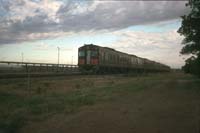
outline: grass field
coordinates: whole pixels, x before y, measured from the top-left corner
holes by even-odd
[[[62,133],[81,133],[131,133],[135,132],[140,133],[200,133],[200,79],[193,76],[180,73],[166,73],[164,74],[156,74],[141,76],[78,76],[39,78],[32,78],[28,81],[26,78],[16,79],[0,79],[0,133],[14,133],[19,132],[28,133],[53,133],[57,132]]]

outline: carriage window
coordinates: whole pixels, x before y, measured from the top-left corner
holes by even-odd
[[[79,51],[79,57],[81,57],[85,56],[85,52],[83,51]]]

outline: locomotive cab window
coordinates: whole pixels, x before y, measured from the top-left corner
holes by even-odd
[[[92,57],[97,57],[98,53],[97,51],[92,51],[91,54]]]
[[[79,51],[79,57],[81,57],[85,56],[85,52],[83,51]]]

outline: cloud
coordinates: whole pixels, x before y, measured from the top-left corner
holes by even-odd
[[[179,53],[182,47],[181,45],[181,41],[183,38],[174,30],[169,30],[171,31],[153,33],[137,31],[123,31],[125,32],[116,31],[112,33],[119,37],[119,39],[108,46],[120,51],[122,51],[126,53],[137,55],[137,56],[146,58],[169,65],[173,68],[179,68],[184,64],[184,60],[180,57]]]
[[[189,10],[185,8],[185,2],[181,1],[83,1],[50,0],[0,0],[0,44],[19,43],[26,41],[30,41],[48,38],[51,37],[57,37],[56,34],[65,35],[61,33],[91,31],[105,30],[108,32],[122,29],[131,26],[148,24],[180,18],[179,17],[184,14]]]
[[[121,1],[113,2],[107,1],[105,2],[96,2],[98,3],[93,10],[90,10],[92,5],[88,6],[87,10],[80,12],[71,15],[71,12],[76,12],[77,10],[79,11],[81,7],[73,7],[73,9],[69,11],[69,6],[63,7],[61,9],[58,13],[58,15],[62,16],[60,18],[61,23],[63,27],[62,28],[67,31],[70,30],[80,31],[81,30],[88,30],[92,29],[97,30],[106,29],[113,30],[125,28],[134,25],[140,25],[169,20],[178,18],[182,15],[188,11],[185,7],[185,2],[170,1],[159,1],[161,2],[155,1],[148,2],[146,1]]]

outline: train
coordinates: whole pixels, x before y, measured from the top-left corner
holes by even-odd
[[[139,72],[168,72],[170,71],[170,67],[161,63],[137,56],[135,55],[124,53],[108,47],[102,47],[97,45],[91,44],[84,44],[84,46],[79,47],[78,50],[78,64],[80,71],[90,73],[102,74],[103,73],[120,73]]]

